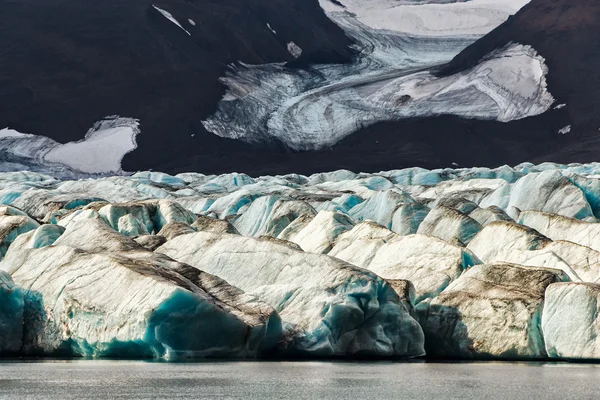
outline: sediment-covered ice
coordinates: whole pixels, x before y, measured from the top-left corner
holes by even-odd
[[[520,223],[534,229],[553,240],[564,240],[569,241],[600,251],[600,223],[582,221],[574,218],[570,218],[554,214],[536,211],[529,211],[521,213],[519,220]]]
[[[419,226],[417,233],[436,237],[448,242],[463,246],[467,245],[482,228],[478,222],[466,215],[454,209],[442,206],[437,206],[430,211]]]
[[[535,250],[542,248],[548,244],[550,240],[538,232],[528,227],[513,222],[503,221],[497,221],[489,224],[473,238],[468,247],[478,258],[484,262],[491,262],[495,260],[498,254],[512,251]]]
[[[457,279],[436,298],[431,301],[423,324],[426,336],[426,349],[429,356],[467,358],[487,358],[528,359],[543,358],[547,357],[541,325],[542,314],[546,290],[551,284],[568,280],[562,271],[542,268],[529,268],[508,264],[486,264],[472,267]]]
[[[280,338],[281,328],[279,317],[272,308],[216,277],[172,260],[165,256],[147,251],[132,240],[114,231],[100,219],[89,219],[70,226],[52,246],[35,249],[33,232],[20,236],[11,248],[0,268],[11,274],[17,285],[23,290],[25,298],[23,354],[65,355],[166,358],[232,356],[244,357],[257,355],[272,348]]]
[[[275,308],[283,320],[286,333],[280,350],[285,354],[312,356],[418,356],[423,354],[422,330],[389,284],[374,274],[358,268],[329,256],[302,252],[296,247],[279,240],[263,238],[259,239],[226,234],[220,235],[204,232],[180,236],[168,242],[156,250],[173,258],[219,276],[248,293],[253,294]]]
[[[367,269],[386,279],[402,279],[409,280],[414,284],[416,291],[416,302],[435,297],[443,290],[465,270],[479,261],[467,250],[434,237],[423,235],[400,236],[392,233],[382,237],[380,229],[363,225],[358,227],[364,232],[358,235],[351,231],[341,236],[329,254],[335,257]],[[373,234],[365,234],[367,230],[375,230]]]

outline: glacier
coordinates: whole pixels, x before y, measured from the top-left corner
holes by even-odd
[[[404,356],[411,357],[423,355],[423,334],[421,328],[400,301],[397,293],[381,278],[329,256],[302,252],[300,248],[275,239],[265,240],[232,235],[216,235],[205,231],[176,237],[159,247],[156,251],[223,278],[274,307],[282,318],[285,331],[281,352],[292,355],[333,356],[355,355],[362,356]]]
[[[298,151],[320,150],[329,147],[362,128],[379,122],[449,114],[469,118],[486,119],[507,122],[541,114],[553,107],[555,99],[547,89],[546,77],[548,70],[544,58],[528,44],[511,43],[488,54],[473,68],[447,77],[437,76],[437,70],[470,44],[499,25],[526,4],[528,0],[448,2],[426,1],[417,2],[380,0],[372,1],[367,5],[362,1],[352,0],[343,3],[321,0],[320,4],[327,16],[355,40],[357,56],[352,64],[313,65],[309,68],[299,69],[282,64],[252,65],[237,62],[220,81],[228,88],[215,113],[202,123],[207,130],[219,136],[255,143],[282,143],[289,148]]]
[[[0,356],[60,356],[150,358],[169,360],[188,358],[391,358],[436,357],[464,359],[525,359],[596,360],[597,300],[600,282],[600,164],[526,164],[488,168],[409,169],[364,173],[341,170],[308,175],[250,176],[240,173],[205,175],[197,172],[171,175],[155,171],[81,179],[53,176],[33,171],[0,173],[0,316]]]
[[[27,355],[57,355],[103,357],[151,357],[169,359],[196,357],[254,356],[273,347],[279,338],[281,323],[277,313],[270,307],[218,278],[143,249],[132,240],[115,232],[100,219],[88,219],[72,225],[51,245],[36,248],[34,235],[30,233],[19,237],[1,264],[0,268],[11,274],[23,292],[25,306],[23,343],[20,351]]]

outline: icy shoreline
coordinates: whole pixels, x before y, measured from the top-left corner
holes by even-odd
[[[428,170],[416,168],[361,175],[343,170],[306,176],[296,174],[253,178],[242,173],[210,176],[194,173],[174,175],[144,171],[133,175],[68,181],[33,172],[0,173],[0,331],[0,356],[143,358],[174,360],[206,358],[245,359],[404,359],[583,360],[600,360],[600,343],[594,333],[600,329],[600,312],[595,306],[600,294],[600,164],[524,164],[514,167]]]

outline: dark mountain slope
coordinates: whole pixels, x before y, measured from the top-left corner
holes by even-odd
[[[548,69],[547,81],[551,92],[560,103],[565,103],[576,133],[587,134],[600,128],[600,72],[600,2],[593,0],[534,0],[499,27],[460,53],[441,73],[448,75],[474,66],[484,55],[511,42],[531,45],[545,58]]]
[[[117,0],[106,1],[85,0],[0,0],[0,129],[8,126],[21,132],[41,134],[62,142],[81,139],[94,122],[110,114],[140,118],[142,133],[138,138],[139,148],[125,160],[125,169],[155,168],[172,161],[182,161],[195,154],[230,152],[252,152],[251,146],[219,138],[205,131],[200,121],[211,113],[224,91],[218,80],[224,73],[226,65],[239,60],[252,64],[295,61],[299,64],[348,61],[351,56],[348,46],[351,42],[341,30],[325,16],[316,1],[262,0]],[[296,61],[288,51],[287,44],[291,40],[303,49],[302,56]],[[192,37],[163,16],[153,5],[169,11]]]
[[[462,166],[514,164],[525,161],[585,162],[597,160],[599,151],[600,105],[600,4],[590,0],[534,0],[502,25],[469,47],[438,73],[446,75],[472,67],[487,54],[511,42],[530,45],[547,60],[549,90],[564,108],[551,110],[541,115],[507,123],[441,116],[382,123],[364,128],[329,149],[316,152],[291,152],[275,142],[258,147],[239,141],[224,139],[207,132],[200,122],[212,112],[225,90],[218,81],[228,64],[239,60],[251,64],[287,62],[294,66],[351,61],[353,54],[346,34],[324,15],[316,0],[121,0],[102,2],[87,0],[0,0],[0,127],[9,126],[22,132],[42,134],[62,142],[80,139],[93,122],[112,114],[141,119],[141,134],[137,137],[139,147],[123,159],[124,170],[154,169],[168,172],[193,171],[212,173],[239,171],[255,174],[298,172],[306,173],[344,168],[365,172],[413,166],[442,167],[456,163]],[[183,30],[163,16],[153,5],[169,11],[182,24]],[[286,47],[292,40],[304,51],[296,61]],[[557,131],[572,124],[573,130],[564,136]]]

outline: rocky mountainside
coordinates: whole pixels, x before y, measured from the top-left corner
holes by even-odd
[[[255,64],[294,62],[300,64],[348,62],[353,52],[348,47],[353,43],[336,24],[327,18],[315,1],[261,0],[248,2],[200,0],[138,0],[103,3],[92,0],[48,2],[37,0],[16,1],[1,0],[2,17],[0,33],[0,129],[7,127],[26,134],[42,135],[60,143],[79,141],[94,124],[108,116],[118,115],[138,120],[143,134],[136,137],[137,151],[130,154],[125,164],[126,170],[184,164],[195,155],[207,155],[206,168],[211,169],[227,158],[226,153],[244,154],[253,152],[250,146],[221,138],[205,131],[200,122],[212,112],[225,91],[219,81],[229,64],[239,62]],[[41,160],[43,150],[23,151],[23,144],[1,143],[0,147],[12,149],[2,159],[20,164],[51,164],[54,160]],[[287,48],[292,42],[303,49],[297,60]],[[115,151],[120,158],[132,148],[123,149],[117,146]],[[111,166],[95,169],[116,172]],[[100,158],[107,156],[107,152],[101,150]],[[194,169],[204,169],[199,163]]]
[[[4,21],[0,30],[0,130],[0,147],[3,170],[27,169],[71,176],[118,173],[141,170],[224,172],[243,171],[253,175],[294,172],[307,173],[345,168],[357,171],[373,171],[412,166],[426,167],[515,164],[525,161],[592,161],[597,147],[597,128],[598,34],[595,24],[600,8],[592,1],[541,0],[403,1],[326,0],[230,1],[139,0],[107,3],[61,1],[51,6],[38,0],[1,0]]]

